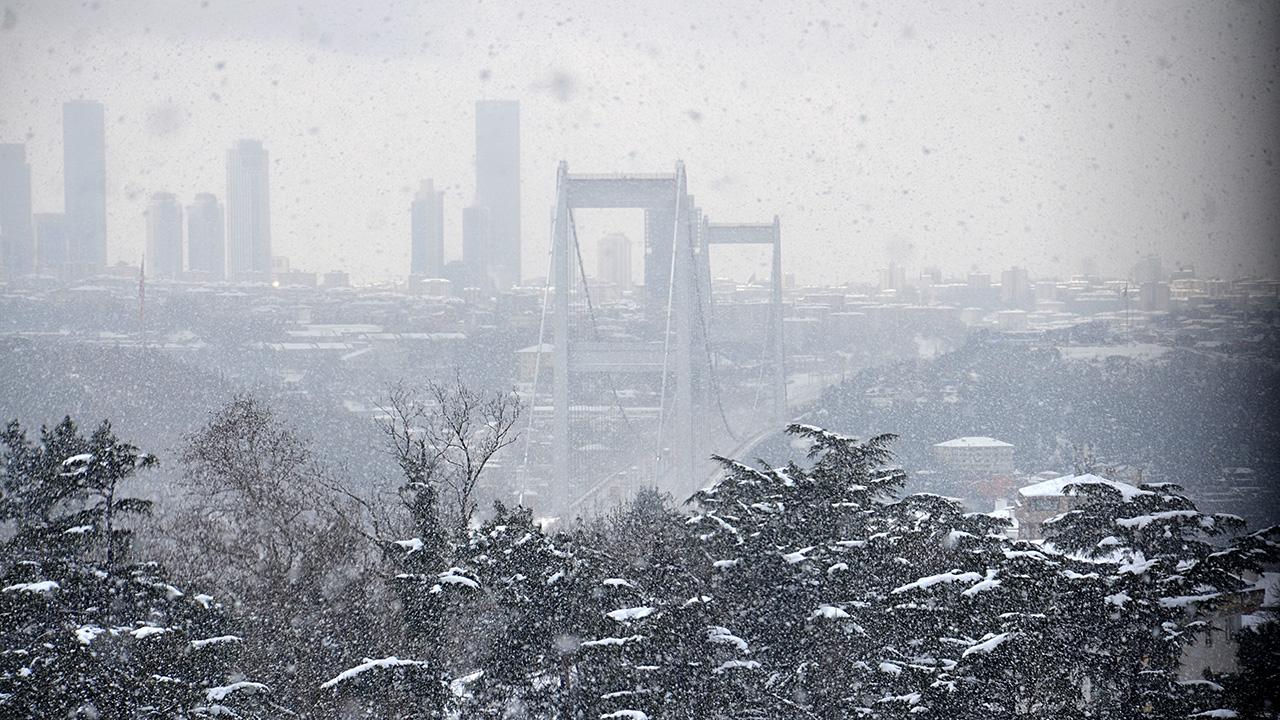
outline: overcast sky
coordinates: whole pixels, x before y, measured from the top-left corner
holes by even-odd
[[[914,268],[939,264],[948,274],[1024,265],[1036,276],[1067,276],[1090,257],[1104,271],[1123,272],[1145,253],[1159,253],[1168,265],[1194,263],[1203,274],[1278,273],[1276,148],[1277,6],[1274,2],[886,2],[882,3],[610,1],[512,3],[256,0],[0,0],[0,142],[28,142],[37,213],[62,210],[61,102],[80,96],[107,105],[109,259],[135,261],[142,251],[145,201],[153,191],[225,194],[225,150],[239,137],[260,137],[271,153],[274,252],[309,270],[348,269],[358,282],[401,278],[408,272],[408,204],[420,178],[432,177],[446,189],[447,254],[460,256],[460,209],[474,197],[474,100],[519,98],[522,112],[525,275],[544,269],[556,163],[563,158],[579,172],[666,171],[684,159],[695,199],[716,221],[782,220],[785,264],[804,283],[868,280],[891,258]],[[599,214],[584,221],[584,241],[614,228],[635,231],[635,217]]]

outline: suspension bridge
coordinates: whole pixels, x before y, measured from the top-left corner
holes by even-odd
[[[527,428],[519,472],[521,498],[548,514],[588,514],[592,508],[618,501],[620,493],[651,485],[680,496],[700,486],[708,474],[708,455],[782,425],[787,419],[786,362],[783,325],[781,231],[778,216],[765,223],[715,223],[688,191],[685,166],[678,162],[670,174],[571,174],[566,162],[559,163],[557,189]],[[574,211],[588,209],[643,210],[644,285],[638,303],[605,314],[586,271]],[[750,304],[754,348],[727,360],[718,326],[711,248],[762,246],[772,252],[767,298]],[[545,362],[551,364],[550,383],[543,378]]]

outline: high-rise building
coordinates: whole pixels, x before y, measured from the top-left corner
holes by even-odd
[[[225,225],[223,208],[216,196],[210,193],[200,193],[195,196],[193,203],[187,209],[188,269],[194,273],[199,273],[207,279],[218,280],[224,279],[226,270],[225,255]]]
[[[1028,309],[1034,305],[1034,296],[1028,272],[1025,268],[1015,266],[1002,272],[1001,279],[1001,302],[1010,307]]]
[[[272,269],[269,191],[269,172],[268,153],[259,140],[241,139],[227,154],[227,191],[226,200],[227,272],[234,279],[268,280]]]
[[[32,225],[31,198],[31,171],[26,159],[25,144],[0,144],[0,268],[10,276],[33,272],[35,264],[35,245]]]
[[[411,205],[411,275],[426,277],[440,277],[444,267],[443,207],[443,192],[434,190],[433,180],[428,179],[421,182],[421,186]]]
[[[462,235],[463,239],[463,260],[467,273],[467,286],[481,286],[490,287],[494,285],[493,267],[489,263],[494,247],[491,223],[491,213],[487,207],[472,206],[463,209]]]
[[[882,291],[888,291],[901,292],[906,289],[906,271],[905,267],[899,266],[895,261],[890,261],[887,268],[881,268],[878,273],[879,277],[879,289]]]
[[[152,195],[146,213],[146,244],[151,274],[156,277],[175,278],[180,276],[183,268],[182,253],[182,209],[175,195],[165,192],[158,192]]]
[[[597,278],[618,288],[625,291],[631,288],[632,271],[631,266],[631,244],[627,236],[621,233],[614,233],[603,236],[599,241],[597,248]]]
[[[1129,278],[1140,284],[1147,283],[1159,283],[1167,280],[1163,271],[1161,259],[1158,255],[1151,254],[1145,257],[1133,266]]]
[[[69,238],[65,214],[59,213],[42,213],[33,215],[36,241],[36,263],[39,268],[50,270],[62,270],[70,259]]]
[[[480,268],[472,267],[472,271],[492,277],[499,290],[521,282],[520,140],[518,101],[479,101],[476,105],[476,206],[488,208],[490,231],[492,235],[492,250]]]
[[[90,270],[105,268],[107,260],[105,136],[104,109],[99,102],[79,100],[63,103],[64,172],[64,208],[68,230],[71,261]]]

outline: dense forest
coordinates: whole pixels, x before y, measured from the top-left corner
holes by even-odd
[[[893,436],[854,438],[795,424],[787,433],[809,451],[806,461],[775,467],[724,459],[721,480],[684,501],[647,491],[606,517],[540,527],[525,507],[476,508],[475,491],[489,457],[510,442],[518,410],[506,396],[476,394],[460,384],[399,393],[397,418],[380,428],[401,472],[397,492],[382,497],[354,491],[271,407],[243,396],[219,409],[174,458],[157,457],[116,436],[109,422],[85,432],[70,419],[34,432],[11,422],[1,439],[0,518],[4,524],[0,605],[0,706],[5,717],[626,718],[1083,718],[1270,717],[1277,707],[1280,627],[1263,611],[1241,632],[1238,675],[1186,678],[1178,665],[1188,644],[1255,587],[1257,573],[1280,558],[1280,530],[1249,531],[1238,516],[1202,513],[1174,484],[1081,484],[1082,504],[1048,523],[1048,543],[1011,540],[1006,519],[966,512],[956,501],[932,494],[903,494],[908,473],[892,464]],[[129,487],[160,463],[174,463],[181,478],[162,507],[133,496]]]

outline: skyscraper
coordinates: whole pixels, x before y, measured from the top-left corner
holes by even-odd
[[[226,271],[225,258],[225,229],[223,209],[216,196],[210,193],[200,193],[195,196],[194,201],[187,209],[188,234],[188,267],[191,272],[204,274],[210,280],[224,280]]]
[[[227,236],[227,272],[234,279],[268,280],[271,269],[271,245],[268,164],[268,153],[259,140],[241,139],[227,154],[226,232]]]
[[[444,265],[443,210],[443,191],[435,191],[432,179],[422,180],[421,186],[411,205],[411,275],[427,277],[441,277]]]
[[[462,235],[463,239],[463,262],[467,271],[466,285],[491,288],[494,283],[490,261],[493,254],[493,238],[491,230],[490,212],[487,207],[471,206],[463,209]]]
[[[493,278],[499,289],[505,289],[521,281],[520,149],[519,108],[518,101],[479,101],[476,105],[476,206],[488,208],[490,231],[492,235],[492,251],[483,264],[483,273]],[[472,267],[473,272],[482,269]]]
[[[79,100],[63,103],[64,161],[64,204],[72,262],[92,270],[103,268],[107,262],[105,138],[104,109],[99,102]]]
[[[0,144],[0,266],[9,276],[28,273],[34,269],[35,247],[32,225],[31,198],[31,178],[30,167],[26,160],[25,144]]]
[[[36,264],[41,269],[61,271],[70,259],[68,230],[65,215],[61,213],[41,213],[33,215],[36,241]]]
[[[602,281],[613,285],[622,290],[628,290],[631,286],[631,248],[630,241],[623,233],[613,233],[600,238],[597,248],[597,278]]]
[[[182,209],[173,193],[159,192],[152,195],[146,214],[147,218],[146,227],[147,254],[151,274],[157,277],[176,278],[181,275],[183,266],[182,257]]]

